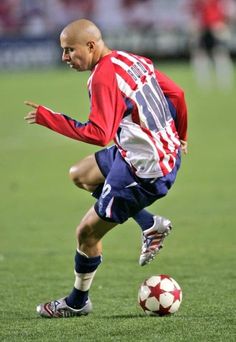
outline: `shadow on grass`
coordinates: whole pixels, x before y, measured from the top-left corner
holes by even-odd
[[[111,320],[114,319],[127,319],[131,318],[129,319],[138,318],[145,318],[148,316],[141,314],[113,314],[109,315],[103,315],[98,317],[101,319],[107,319],[105,320],[109,319]]]
[[[165,319],[186,320],[193,320],[197,319],[197,320],[201,319],[202,320],[216,318],[217,315],[215,314],[199,315],[183,315],[179,314],[171,315],[171,314],[163,316],[153,315],[147,315],[143,313],[118,314],[101,314],[97,315],[95,312],[86,316],[72,317],[69,319],[86,319],[86,318],[94,320],[108,320],[131,319]],[[1,316],[1,321],[6,323],[15,319],[18,321],[37,321],[41,320],[46,321],[54,321],[55,319],[41,317],[36,314],[32,316],[32,313],[28,315],[21,312],[17,312],[5,312]],[[55,320],[58,321],[58,319]]]
[[[71,317],[70,318],[70,319],[74,319],[83,318],[84,319],[88,317],[91,319],[98,320],[96,319],[102,320],[127,319],[131,319],[144,318],[151,317],[141,313],[139,314],[112,314],[108,315],[108,314],[103,315],[101,314],[97,315],[94,313],[91,314],[87,316]],[[30,321],[39,320],[50,321],[54,319],[49,318],[41,317],[36,314],[35,315],[29,314],[31,315],[27,315],[21,312],[14,312],[14,314],[11,312],[7,313],[6,311],[5,313],[1,318],[1,322],[5,321],[5,322],[14,320],[15,319],[18,321]],[[159,317],[157,316],[151,316],[154,317]]]
[[[158,319],[167,319],[171,317],[173,317],[173,315],[167,315],[163,316],[155,315],[147,315],[143,313],[144,314],[141,313],[137,314],[115,314],[105,315],[99,316],[99,319],[113,320],[120,319],[151,319],[149,318]]]

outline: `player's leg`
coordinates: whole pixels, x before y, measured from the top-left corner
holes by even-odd
[[[85,158],[70,168],[70,177],[74,183],[78,187],[86,190],[92,192],[94,197],[99,198],[101,194],[105,177],[109,174],[115,159],[118,152],[116,147],[112,146],[96,153],[96,155],[91,155]],[[132,217],[142,230],[142,244],[141,253],[139,261],[140,265],[145,265],[152,260],[162,247],[164,239],[169,233],[172,227],[170,220],[158,215],[153,214],[144,209],[142,209]],[[148,240],[145,235],[148,231]]]
[[[170,220],[164,217],[158,216],[154,216],[154,222],[152,226],[143,231],[142,238],[142,247],[139,262],[140,265],[143,266],[147,264],[155,258],[155,257],[160,251],[163,246],[163,243],[166,236],[168,236],[172,228],[172,224]],[[144,181],[143,187],[157,195],[156,200],[161,198],[166,195],[171,187],[175,181],[176,176],[181,163],[180,152],[177,156],[176,163],[174,169],[170,173],[163,177],[157,178],[154,182],[147,184]],[[148,186],[148,188],[145,187]]]
[[[233,87],[234,77],[234,67],[227,46],[222,41],[222,44],[217,44],[217,45],[213,50],[213,58],[215,66],[216,76],[218,86],[223,90],[227,90]]]
[[[132,217],[138,224],[142,231],[141,240],[142,238],[142,243],[141,252],[139,260],[139,264],[142,266],[148,264],[157,254],[163,246],[164,239],[170,232],[172,228],[172,224],[170,220],[164,217],[157,215],[151,213],[145,209],[141,209],[133,214]],[[110,171],[113,175],[113,183],[116,178],[120,183],[122,174],[122,167],[126,164],[121,157],[121,165],[119,162],[119,153],[117,149],[111,148],[113,149],[107,149],[100,151],[96,154],[96,161],[101,171],[106,177],[110,178]],[[125,185],[129,187],[129,184],[135,183],[137,179],[131,177],[130,182]],[[128,172],[126,176],[129,180],[129,176]],[[110,166],[108,160],[112,161]],[[98,191],[96,191],[98,195],[100,195]],[[126,201],[125,196],[123,201]],[[119,207],[122,204],[118,204]],[[111,172],[111,167],[113,169]],[[115,204],[113,202],[113,207]],[[106,181],[109,183],[109,180]]]
[[[105,178],[108,174],[112,166],[115,156],[117,148],[113,145],[112,147],[104,149],[98,152],[83,159],[70,168],[69,175],[74,184],[80,188],[88,191],[93,193],[94,197],[99,198],[101,193]],[[143,209],[132,218],[137,222],[141,229],[143,231],[153,226],[154,222],[155,215]]]
[[[102,237],[110,230],[117,225],[117,223],[105,221],[98,216],[93,207],[92,207],[81,221],[80,225],[78,227],[76,232],[77,238],[77,248],[75,258],[75,274],[76,278],[73,290],[67,298],[66,301],[69,306],[77,309],[83,307],[88,299],[88,292],[96,272],[97,268],[101,262],[102,248]]]
[[[191,50],[191,62],[197,83],[200,88],[205,87],[203,88],[208,88],[212,86],[212,75],[213,65],[211,57],[211,53],[214,42],[214,39],[211,33],[208,29],[204,29],[199,34],[195,43]]]
[[[108,173],[113,163],[108,164],[109,160],[106,155],[104,151],[108,151],[106,148],[105,150],[100,151],[96,154],[101,156],[96,159],[94,154],[88,156],[77,163],[70,168],[69,172],[69,176],[73,183],[80,188],[90,192],[94,192],[94,195],[97,199],[100,196],[105,179],[104,174]],[[147,210],[143,209],[132,218],[137,222],[143,232],[144,231],[154,225],[154,219],[155,215],[151,214]],[[99,159],[99,165],[97,164]],[[97,188],[100,187],[100,189]]]
[[[37,311],[42,317],[55,318],[68,317],[86,315],[92,311],[92,305],[88,296],[89,290],[97,269],[101,262],[102,245],[101,240],[104,235],[110,230],[117,225],[117,223],[105,221],[99,217],[93,208],[91,208],[82,220],[78,227],[76,232],[77,238],[77,248],[75,258],[75,281],[74,286],[70,294],[66,297],[43,304],[41,304],[37,307]]]
[[[69,172],[69,176],[72,181],[73,181],[75,185],[82,189],[86,190],[90,192],[93,192],[99,185],[104,183],[105,179],[98,165],[94,154],[93,154],[86,157],[80,161],[70,168]]]

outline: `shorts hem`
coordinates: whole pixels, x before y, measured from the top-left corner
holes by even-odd
[[[113,219],[107,217],[103,217],[99,212],[98,208],[96,207],[98,207],[97,203],[95,203],[94,208],[94,209],[96,213],[99,217],[100,218],[104,221],[118,224],[120,224],[123,222],[119,222],[112,220]]]

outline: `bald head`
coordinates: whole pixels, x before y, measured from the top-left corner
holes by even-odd
[[[81,19],[72,22],[63,29],[60,36],[61,46],[63,50],[62,59],[65,62],[72,68],[78,71],[92,70],[95,65],[100,61],[100,59],[112,51],[104,44],[101,33],[97,26],[92,22],[86,19]]]
[[[78,71],[92,70],[94,66],[98,63],[100,59],[112,51],[104,44],[101,33],[97,26],[92,22],[86,19],[80,19],[73,22],[66,26],[61,33],[60,38],[61,46],[63,50],[62,59],[65,62],[72,68]]]
[[[65,27],[61,33],[61,37],[63,36],[67,38],[67,40],[72,41],[74,42],[72,43],[78,43],[83,45],[88,43],[89,41],[93,41],[96,43],[98,43],[102,41],[102,36],[100,31],[96,25],[92,22],[86,19],[80,19],[70,23],[70,24]]]

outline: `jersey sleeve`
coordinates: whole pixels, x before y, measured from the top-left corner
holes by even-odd
[[[173,119],[174,119],[176,128],[180,139],[186,141],[187,141],[187,107],[185,99],[184,91],[163,73],[158,70],[154,70],[159,84],[167,100]]]
[[[125,104],[122,96],[119,90],[115,76],[116,75],[110,75],[104,79],[102,73],[98,78],[91,82],[91,110],[88,116],[88,122],[82,123],[64,114],[56,113],[49,109],[43,106],[38,107],[36,115],[36,123],[44,126],[56,132],[71,138],[77,140],[96,145],[105,146],[114,138],[125,110]]]

